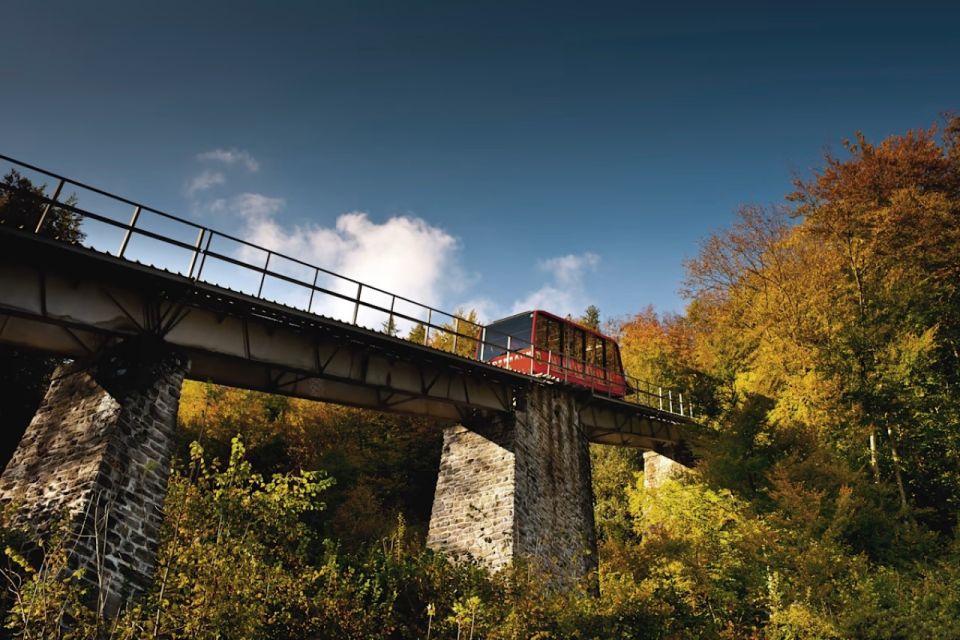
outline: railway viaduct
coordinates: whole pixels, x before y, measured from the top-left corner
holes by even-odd
[[[68,179],[1,156],[6,161],[48,183],[48,194],[6,194],[36,199],[36,217],[0,219],[0,342],[66,357],[0,480],[0,500],[16,503],[18,518],[43,534],[45,525],[66,515],[77,541],[73,559],[113,609],[149,586],[153,570],[172,451],[180,385],[185,378],[372,409],[433,417],[444,429],[443,450],[427,544],[456,556],[474,556],[495,570],[520,557],[533,558],[559,577],[573,580],[588,574],[596,561],[588,442],[637,447],[677,460],[687,460],[696,429],[680,398],[635,389],[634,397],[614,398],[564,384],[562,374],[551,378],[535,377],[405,340],[369,327],[417,322],[429,333],[448,332],[455,341],[473,339],[466,321]],[[67,212],[80,221],[87,240],[70,243],[50,232],[51,217]],[[72,190],[127,208],[127,220],[61,197]],[[139,245],[150,264],[135,259]]]

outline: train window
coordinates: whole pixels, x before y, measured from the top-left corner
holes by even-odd
[[[536,321],[536,344],[537,348],[557,353],[561,353],[561,327],[559,322],[542,314],[538,314]]]
[[[580,362],[584,361],[584,331],[574,326],[568,324],[564,326],[564,351],[565,355],[574,360]]]
[[[487,361],[505,354],[508,341],[511,350],[518,350],[530,347],[532,317],[533,313],[525,313],[492,323],[486,327],[482,349],[482,360]]]
[[[605,368],[609,371],[616,373],[621,373],[621,366],[617,344],[611,340],[605,340]]]
[[[603,342],[601,338],[591,333],[586,333],[586,364],[597,367],[604,367],[603,346]]]

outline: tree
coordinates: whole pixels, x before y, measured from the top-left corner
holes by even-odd
[[[46,185],[36,185],[12,168],[4,177],[0,187],[0,224],[11,226],[18,229],[33,232],[43,217],[43,224],[37,232],[41,235],[74,243],[82,241],[85,236],[81,229],[81,216],[70,209],[58,206],[51,206],[44,217],[43,214],[46,207],[44,200]],[[72,195],[62,202],[69,208],[77,204],[76,196]]]
[[[260,474],[289,473],[304,469],[324,469],[339,481],[325,493],[328,510],[314,516],[313,527],[340,540],[345,549],[354,550],[383,536],[395,525],[398,512],[404,514],[412,531],[425,531],[430,514],[443,433],[431,419],[409,417],[301,399],[297,399],[191,381],[184,382],[180,402],[180,456],[188,456],[187,443],[198,439],[209,453],[225,459],[229,454],[231,439],[238,434],[242,437],[254,470]]]
[[[956,150],[936,143],[936,127],[891,137],[874,146],[861,133],[845,145],[850,156],[846,161],[827,155],[825,171],[808,181],[797,181],[797,190],[790,196],[813,241],[825,244],[837,258],[830,314],[842,323],[828,348],[820,352],[822,367],[840,379],[844,396],[856,409],[856,419],[871,436],[871,463],[879,476],[877,441],[886,445],[886,458],[896,484],[902,509],[930,494],[921,470],[925,461],[914,457],[912,444],[943,435],[943,426],[957,420],[956,397],[950,390],[957,388],[959,320],[958,277],[960,273],[960,172],[951,156]],[[922,418],[933,405],[941,415]],[[922,404],[915,401],[919,393],[925,398]]]
[[[763,418],[778,436],[811,437],[843,453],[852,466],[867,465],[878,480],[893,485],[902,512],[919,511],[939,528],[950,528],[960,505],[959,440],[956,435],[960,412],[957,400],[960,334],[960,175],[956,159],[955,134],[938,144],[935,128],[892,137],[875,146],[860,135],[845,145],[848,157],[825,156],[825,168],[808,180],[799,180],[789,199],[793,208],[744,207],[735,226],[707,240],[698,258],[688,264],[689,320],[696,336],[698,364],[723,382],[726,398],[720,401],[732,411],[752,397],[765,397],[770,405]]]
[[[478,321],[478,316],[475,309],[466,311],[462,308],[457,308],[450,319],[435,327],[430,328],[428,337],[426,324],[418,323],[411,329],[406,338],[409,341],[430,346],[434,348],[457,354],[463,357],[474,358],[476,354],[482,328]]]
[[[599,308],[591,304],[585,310],[583,316],[581,316],[578,322],[585,326],[598,331],[600,330],[600,312]]]
[[[176,472],[171,479],[161,548],[158,554],[157,583],[143,611],[152,621],[153,636],[201,638],[243,637],[305,637],[305,629],[316,625],[312,592],[324,578],[307,564],[308,554],[316,538],[302,517],[325,507],[320,497],[334,482],[321,472],[278,473],[268,480],[254,471],[240,438],[233,438],[227,464],[209,463],[198,443],[192,444],[190,464],[185,475]]]
[[[397,336],[399,333],[399,329],[397,326],[395,319],[391,316],[381,324],[381,331],[386,334],[392,336]]]

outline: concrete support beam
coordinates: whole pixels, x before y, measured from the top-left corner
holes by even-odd
[[[469,427],[458,426],[445,429],[443,452],[428,536],[428,545],[458,558],[472,557],[496,571],[521,558],[532,561],[566,584],[587,577],[597,565],[589,452],[572,395],[548,386],[533,386],[524,406],[511,417]]]
[[[67,526],[73,547],[71,565],[84,569],[84,576],[98,596],[97,605],[109,614],[115,613],[129,597],[148,588],[153,575],[173,445],[179,395],[187,364],[165,348],[135,340],[107,350],[93,362],[76,362],[59,367],[53,376],[48,391],[0,480],[0,501],[16,504],[18,520],[44,537],[55,523]]]

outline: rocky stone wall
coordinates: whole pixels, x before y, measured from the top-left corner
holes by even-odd
[[[653,489],[662,485],[665,481],[679,476],[688,470],[685,466],[661,454],[651,451],[645,451],[643,456],[644,460],[644,472],[643,483],[646,488]]]
[[[516,412],[516,488],[515,551],[519,556],[534,559],[555,575],[578,579],[588,574],[596,565],[596,548],[591,470],[588,443],[581,431],[574,396],[566,390],[545,386],[534,386],[527,397],[525,410]]]
[[[574,398],[568,391],[545,386],[532,387],[523,407],[508,419],[470,429],[460,426],[445,430],[442,458],[427,544],[457,557],[472,556],[493,569],[499,569],[522,557],[534,562],[564,581],[581,579],[596,566],[596,551],[588,445],[581,432]]]
[[[515,477],[514,428],[506,422],[497,421],[472,430],[462,426],[445,428],[441,461],[427,541],[428,547],[441,550],[457,558],[477,558],[493,570],[504,569],[514,558]]]
[[[67,534],[74,547],[70,563],[84,569],[84,578],[91,583],[105,612],[115,612],[130,596],[148,588],[153,574],[172,451],[180,390],[186,364],[174,354],[140,344],[124,344],[107,353],[92,363],[72,363],[57,368],[43,401],[0,480],[0,500],[16,504],[18,520],[44,536],[55,523],[68,527]]]

